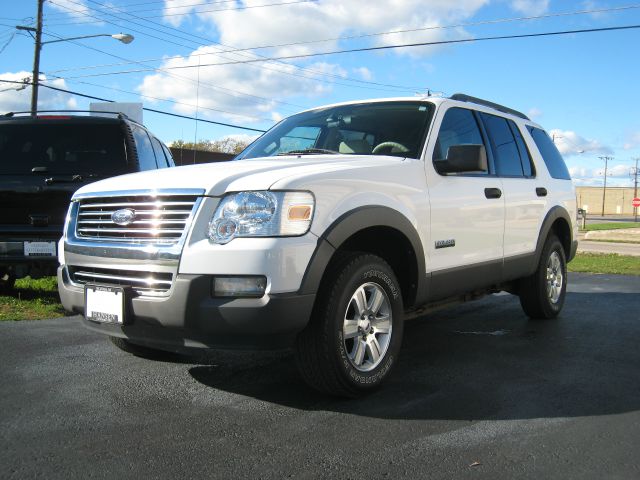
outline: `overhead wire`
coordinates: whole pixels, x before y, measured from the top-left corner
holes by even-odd
[[[265,130],[242,126],[228,123],[209,120],[200,118],[199,120],[194,117],[173,113],[147,107],[143,107],[143,111],[148,111],[164,115],[212,124],[234,128],[250,131],[264,133]],[[49,89],[82,97],[112,103],[117,103],[113,100],[99,97],[56,87],[44,84],[39,84],[39,86]],[[6,83],[34,85],[32,82],[22,82],[0,79],[0,82]]]
[[[288,102],[268,98],[215,85],[205,82],[200,82],[201,86],[205,86],[205,88],[234,97],[243,96],[260,100],[267,102],[273,102],[298,109],[305,108],[305,107]],[[123,59],[123,57],[98,49],[74,40],[70,40],[69,42],[90,50],[91,50],[116,58]],[[162,71],[169,76],[173,78],[195,84],[195,80],[172,72],[165,72],[164,69],[151,68],[152,71]],[[46,32],[46,34],[61,39],[58,35]],[[146,66],[142,63],[138,63],[141,65]],[[60,78],[66,79],[64,76]]]
[[[399,90],[404,92],[413,91],[422,87],[396,85],[352,78],[346,75],[337,75],[283,62],[278,62],[288,68],[292,68],[309,73],[313,76],[303,76],[311,80],[322,81],[316,76],[323,76],[336,79],[340,81],[348,81],[363,85],[371,85],[368,89],[384,91],[388,88]],[[208,46],[212,43],[231,49],[232,48],[208,38],[193,34],[149,20],[133,15],[129,15],[136,18],[170,30],[189,35],[204,40],[209,43],[205,43],[180,37],[182,39],[201,46]],[[105,14],[116,19],[139,26],[166,35],[167,33],[159,30],[110,13],[93,9],[96,13]],[[301,77],[291,72],[267,67],[266,65],[260,65],[259,68],[270,70],[286,75]],[[162,38],[134,29],[129,30],[158,39],[162,40]],[[252,58],[256,57],[265,58],[263,56],[255,54],[249,55],[246,53],[241,56],[248,58]],[[91,15],[65,6],[64,8],[96,18],[95,15]],[[210,54],[221,56],[226,52],[222,50],[219,52],[215,52]],[[90,2],[105,7],[105,5],[93,0],[87,0]],[[178,45],[191,50],[194,48],[181,44]],[[102,19],[106,22],[121,27],[121,25]],[[106,8],[113,10],[117,8],[106,5]],[[118,9],[118,11],[128,16],[127,12]],[[73,0],[67,0],[73,3],[79,5],[79,3]],[[61,73],[57,70],[51,73]],[[246,52],[246,48],[240,51]],[[338,83],[334,81],[329,83]],[[136,61],[135,63],[141,63]]]
[[[276,3],[253,5],[246,5],[239,7],[218,9],[210,10],[192,11],[180,13],[173,13],[151,16],[147,16],[147,18],[161,18],[175,16],[181,16],[193,14],[212,13],[218,12],[237,11],[268,7],[284,6],[297,4],[310,3],[314,3],[318,0],[291,0],[293,1]],[[79,24],[90,23],[95,23],[93,22],[68,22],[70,23],[53,24],[50,26],[57,25]],[[58,6],[62,6],[63,5],[52,1]]]
[[[395,49],[436,46],[440,45],[470,43],[489,41],[532,38],[591,33],[621,31],[639,29],[640,25],[632,25],[596,28],[558,31],[524,34],[466,38],[427,42],[420,42],[369,47],[347,49],[301,54],[297,54],[264,58],[259,58],[251,60],[241,60],[229,62],[225,62],[202,64],[201,67],[230,65],[244,63],[253,63],[277,60],[286,60],[362,52],[381,51]],[[139,70],[130,70],[66,77],[67,79],[85,78],[145,72],[154,70]],[[173,70],[195,68],[191,65],[165,67],[165,70]]]
[[[424,31],[459,28],[495,24],[500,23],[535,20],[578,15],[608,13],[640,8],[640,4],[634,4],[625,6],[583,10],[568,12],[561,12],[532,16],[505,18],[455,24],[451,25],[439,25],[419,28],[387,31],[356,35],[334,37],[330,38],[294,42],[230,49],[219,53],[233,53],[271,48],[278,48],[336,41],[357,39],[405,33],[414,33],[420,31]],[[53,73],[57,73],[98,68],[103,68],[126,65],[131,63],[123,62],[117,63],[83,66],[54,70]],[[139,60],[143,62],[162,61],[184,57],[181,55],[153,58]],[[190,57],[217,55],[218,51],[209,53],[192,53]],[[351,79],[359,82],[378,84],[375,82],[361,81],[357,79]],[[412,90],[417,87],[406,87],[407,90]],[[379,84],[383,86],[394,87],[393,85]],[[206,37],[195,36],[209,41]],[[183,30],[175,29],[180,32]]]

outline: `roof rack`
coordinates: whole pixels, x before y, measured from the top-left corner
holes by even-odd
[[[530,118],[521,112],[490,101],[460,93],[456,93],[449,98],[457,101],[473,103],[489,107],[501,112],[513,115],[526,120],[530,120]]]
[[[35,114],[46,113],[94,113],[115,115],[119,118],[121,118],[133,121],[125,114],[121,112],[108,111],[88,110],[38,110]],[[10,118],[16,115],[31,115],[31,111],[19,111],[15,112],[7,112],[1,116]]]

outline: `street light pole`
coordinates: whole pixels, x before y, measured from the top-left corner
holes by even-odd
[[[602,204],[602,211],[601,215],[604,216],[605,214],[605,202],[606,194],[607,172],[608,162],[609,160],[613,160],[613,157],[605,156],[601,156],[597,158],[599,158],[605,162],[604,177],[603,195]]]
[[[31,110],[31,115],[35,116],[37,111],[39,76],[39,70],[41,46],[42,29],[43,9],[44,0],[38,0],[37,24],[35,32],[35,44],[32,83]]]
[[[36,28],[25,26],[16,26],[16,29],[35,33],[34,39],[35,39],[34,57],[32,77],[31,116],[36,116],[37,112],[39,79],[40,57],[42,46],[49,43],[54,43],[72,40],[105,36],[111,37],[125,44],[131,43],[134,39],[133,35],[123,33],[113,34],[98,34],[67,38],[63,38],[42,42],[43,8],[44,0],[37,0],[38,4],[37,21]]]

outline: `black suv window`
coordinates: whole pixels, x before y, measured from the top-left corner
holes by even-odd
[[[519,147],[514,136],[514,130],[517,130],[517,126],[505,118],[485,113],[480,113],[488,134],[492,147],[496,172],[499,176],[514,177],[520,177],[525,176]],[[529,171],[526,176],[530,176],[530,164]]]
[[[141,171],[154,169],[158,168],[152,144],[147,132],[142,128],[136,125],[131,125],[132,131],[136,144],[137,154],[138,152],[139,167]]]
[[[484,141],[474,114],[471,110],[455,107],[447,110],[442,122],[434,150],[433,157],[434,161],[446,159],[448,153],[449,147],[456,145],[483,145]]]
[[[559,179],[570,180],[571,178],[569,172],[559,151],[547,133],[541,129],[529,126],[527,127],[537,146],[550,174],[554,178]]]
[[[0,174],[32,174],[32,168],[40,168],[43,173],[62,175],[81,175],[112,176],[129,172],[133,169],[127,163],[122,127],[117,124],[52,124],[48,123],[32,124],[15,124],[0,124]]]

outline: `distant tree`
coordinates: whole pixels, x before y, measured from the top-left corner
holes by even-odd
[[[201,151],[220,152],[225,153],[236,154],[240,153],[250,142],[249,140],[227,137],[217,140],[201,140],[196,143],[192,142],[186,142],[182,140],[173,141],[170,146],[174,148],[179,148],[196,150]]]

